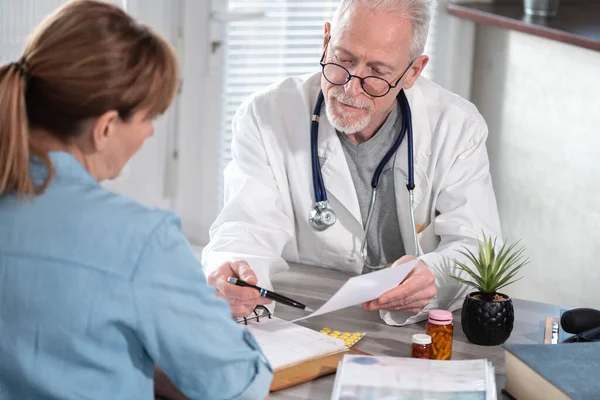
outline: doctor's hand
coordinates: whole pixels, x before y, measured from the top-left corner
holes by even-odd
[[[227,282],[227,278],[231,277],[238,278],[249,284],[257,285],[257,277],[246,261],[239,260],[224,263],[218,268],[209,274],[207,278],[208,284],[216,288],[218,296],[224,298],[229,304],[234,318],[246,316],[250,314],[257,305],[264,305],[269,304],[273,301],[260,296],[258,290],[251,288],[237,286]]]
[[[371,311],[376,310],[411,312],[419,312],[423,307],[427,306],[432,298],[436,296],[437,290],[435,284],[435,276],[423,262],[419,261],[414,268],[400,285],[382,294],[378,299],[363,304],[363,309]],[[394,265],[402,264],[416,259],[416,257],[410,256],[404,256],[395,262]]]

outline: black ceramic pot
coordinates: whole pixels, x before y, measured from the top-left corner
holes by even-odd
[[[512,302],[509,296],[499,293],[497,293],[505,299],[497,301],[482,301],[480,292],[473,292],[466,296],[463,305],[461,316],[462,329],[469,341],[475,344],[487,346],[493,346],[503,344],[509,337],[513,329],[514,321],[514,310]]]

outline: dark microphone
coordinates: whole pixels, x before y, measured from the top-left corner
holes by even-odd
[[[600,310],[588,308],[577,308],[565,312],[561,317],[561,327],[565,332],[573,334],[578,334],[600,326]]]

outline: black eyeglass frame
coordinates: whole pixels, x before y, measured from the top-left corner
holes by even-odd
[[[386,79],[372,75],[364,77],[357,76],[350,73],[347,68],[334,62],[324,63],[327,50],[329,44],[332,36],[330,36],[321,58],[320,63],[322,70],[322,74],[327,81],[334,85],[338,86],[342,86],[347,84],[352,78],[356,78],[360,81],[361,87],[366,94],[370,96],[375,98],[382,97],[386,96],[392,89],[396,88],[400,81],[408,71],[413,64],[414,60],[410,62],[408,66],[405,70],[395,82],[392,86]],[[333,65],[337,67],[341,68],[346,72],[347,76],[345,82],[341,83],[337,83],[333,82],[329,79],[325,73],[325,67],[328,65]],[[369,78],[376,79],[384,82],[388,85],[388,89],[383,94],[375,95],[372,94],[365,88],[364,81]]]

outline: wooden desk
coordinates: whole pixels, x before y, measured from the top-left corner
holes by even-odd
[[[363,331],[367,335],[357,344],[356,348],[375,355],[384,355],[400,357],[408,356],[411,338],[414,333],[424,333],[426,322],[400,327],[391,327],[382,322],[377,312],[365,312],[358,306],[300,321],[299,324],[317,330],[326,327],[342,331]],[[302,302],[314,309],[323,304],[350,277],[340,272],[321,268],[297,265],[292,265],[289,271],[278,275],[273,281],[276,290]],[[543,343],[545,320],[546,316],[560,316],[560,307],[536,302],[514,299],[515,325],[512,334],[507,343]],[[479,346],[469,343],[460,327],[460,310],[454,313],[454,328],[453,359],[465,359],[484,358],[490,360],[496,368],[498,391],[504,386],[504,350],[501,346],[493,347]],[[271,394],[271,400],[330,399],[334,378],[334,374],[326,377]],[[304,315],[303,311],[283,306],[277,306],[275,312],[278,317],[288,320]],[[498,394],[498,400],[503,398]]]

